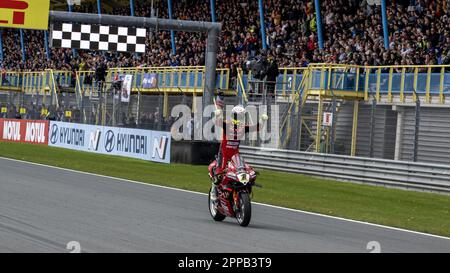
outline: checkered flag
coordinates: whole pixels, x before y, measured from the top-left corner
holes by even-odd
[[[62,23],[56,23],[52,25],[51,36],[52,47],[53,47],[107,51],[132,52],[145,53],[146,47],[145,43],[147,32],[144,28],[119,27],[115,26],[89,25],[84,24]]]

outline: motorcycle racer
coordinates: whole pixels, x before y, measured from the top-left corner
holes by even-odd
[[[261,115],[261,120],[255,125],[242,124],[246,113],[245,107],[238,105],[231,110],[231,119],[227,120],[223,120],[222,111],[219,107],[215,112],[216,118],[216,125],[220,125],[222,123],[223,128],[221,144],[217,157],[217,164],[213,169],[213,189],[211,199],[216,201],[217,197],[217,191],[216,187],[221,181],[222,175],[226,167],[229,160],[235,155],[239,153],[239,149],[240,141],[246,134],[252,130],[260,131],[269,117],[265,114]]]

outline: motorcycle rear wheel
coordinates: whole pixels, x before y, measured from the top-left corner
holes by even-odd
[[[251,217],[251,204],[250,197],[248,192],[241,192],[240,195],[239,207],[237,212],[236,213],[236,218],[239,225],[245,227],[249,225]]]
[[[212,188],[211,188],[208,195],[208,199],[209,211],[212,218],[216,221],[223,221],[226,217],[226,216],[222,214],[218,211],[217,207],[211,199],[211,194]]]

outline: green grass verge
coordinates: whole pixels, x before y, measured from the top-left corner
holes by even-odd
[[[286,207],[386,225],[446,236],[450,236],[450,196],[437,194],[400,190],[374,186],[340,182],[295,174],[284,173],[275,171],[261,170],[258,183],[263,185],[263,189],[255,188],[254,201]],[[94,154],[44,146],[1,142],[0,147],[0,156],[66,168],[172,187],[201,192],[207,192],[210,186],[206,166],[195,166],[180,164],[167,165],[126,158]]]

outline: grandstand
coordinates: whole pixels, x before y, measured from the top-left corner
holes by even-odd
[[[265,14],[267,41],[270,52],[282,67],[305,67],[310,63],[333,63],[377,66],[378,65],[419,65],[450,64],[450,34],[448,1],[390,1],[387,11],[389,21],[389,51],[384,49],[380,7],[366,1],[330,0],[321,1],[324,39],[324,50],[319,50],[313,2],[297,0],[278,0],[265,2]],[[216,7],[217,21],[224,24],[220,40],[219,67],[232,69],[235,74],[249,56],[258,54],[261,48],[260,23],[258,17],[258,1],[231,0],[217,2]],[[80,65],[85,69],[93,66],[92,57],[96,52],[78,52],[73,56],[71,50],[51,49],[50,56],[51,62],[45,61],[44,31],[25,31],[25,60],[22,59],[18,30],[3,29],[4,57],[2,67],[11,70],[23,70],[28,71],[49,68],[67,70],[78,70]],[[162,66],[191,66],[204,65],[205,36],[177,32],[175,36],[176,46],[175,54],[171,55],[170,32],[158,32],[149,36],[147,43],[150,49],[145,55],[130,58],[122,54],[107,54],[110,67]],[[210,21],[209,0],[173,1],[173,18],[189,20]],[[151,17],[151,2],[154,6],[154,16],[168,18],[167,1],[135,0],[135,16]],[[131,15],[129,1],[122,1],[102,1],[102,13]],[[97,13],[96,1],[82,1],[82,6],[74,6],[73,11]],[[55,9],[68,9],[64,1],[52,1]]]
[[[249,59],[259,56],[265,47],[268,58],[274,59],[280,68],[280,74],[275,80],[276,102],[280,107],[280,139],[277,148],[403,160],[445,163],[450,159],[450,123],[448,119],[450,112],[446,98],[450,91],[450,26],[449,1],[390,1],[386,7],[388,36],[384,38],[382,14],[379,1],[320,0],[322,24],[318,25],[313,1],[289,0],[262,1],[265,27],[261,33],[258,0],[216,1],[214,19],[223,24],[218,55],[218,69],[216,75],[216,90],[225,92],[229,103],[259,104],[250,96],[258,82],[245,64]],[[23,42],[17,29],[2,29],[2,69],[0,102],[7,111],[1,114],[5,117],[42,118],[48,110],[58,119],[77,122],[169,130],[173,120],[169,114],[172,107],[179,103],[188,104],[194,109],[204,91],[206,35],[183,32],[176,32],[172,43],[170,31],[151,30],[146,40],[147,52],[142,54],[47,48],[44,31],[25,30]],[[132,100],[128,104],[116,103],[110,95],[100,110],[96,84],[92,80],[98,60],[106,60],[109,70],[107,78],[111,82],[119,72],[134,75]],[[132,10],[129,1],[101,1],[100,13],[107,14],[169,18],[168,1],[135,0]],[[209,0],[187,0],[172,2],[173,19],[212,21]],[[70,7],[73,12],[98,13],[97,1],[82,1],[81,6]],[[157,74],[158,87],[144,87],[145,74]],[[323,112],[334,114],[332,126],[323,126]],[[52,1],[52,10],[67,10],[66,1]],[[319,27],[323,37],[319,37]]]

